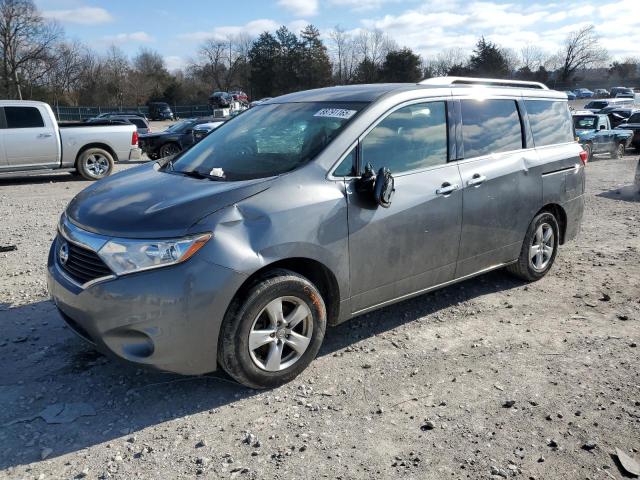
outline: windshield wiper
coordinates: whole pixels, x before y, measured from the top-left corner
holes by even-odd
[[[208,179],[214,181],[224,181],[225,179],[224,177],[211,175],[195,170],[189,171],[183,171],[173,170],[174,173],[181,174],[185,176],[201,179]]]

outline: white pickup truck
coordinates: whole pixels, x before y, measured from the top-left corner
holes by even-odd
[[[110,174],[115,161],[124,160],[137,160],[141,158],[141,151],[138,147],[138,136],[135,125],[119,124],[74,123],[58,124],[51,108],[48,104],[34,101],[0,100],[0,174],[33,171],[65,170],[76,172],[89,180],[98,180]]]

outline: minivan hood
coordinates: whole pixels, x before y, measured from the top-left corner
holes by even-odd
[[[74,224],[88,231],[109,236],[128,238],[166,238],[186,236],[190,227],[202,218],[226,206],[233,204],[267,189],[275,177],[235,182],[214,181],[167,173],[159,169],[158,164],[154,162],[113,175],[95,183],[81,192],[71,201],[66,211],[67,216]]]

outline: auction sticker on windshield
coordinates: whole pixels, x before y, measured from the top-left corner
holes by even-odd
[[[323,108],[313,115],[316,117],[326,117],[335,118],[348,119],[358,112],[355,110],[342,109],[332,108]]]

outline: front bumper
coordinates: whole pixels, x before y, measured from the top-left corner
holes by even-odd
[[[206,248],[182,264],[123,276],[99,282],[84,288],[73,282],[61,269],[56,260],[56,238],[49,252],[47,282],[50,295],[65,320],[73,330],[103,353],[134,363],[181,374],[201,374],[213,371],[217,368],[217,346],[219,329],[229,303],[246,277],[232,270],[210,263],[200,254],[205,253]]]

